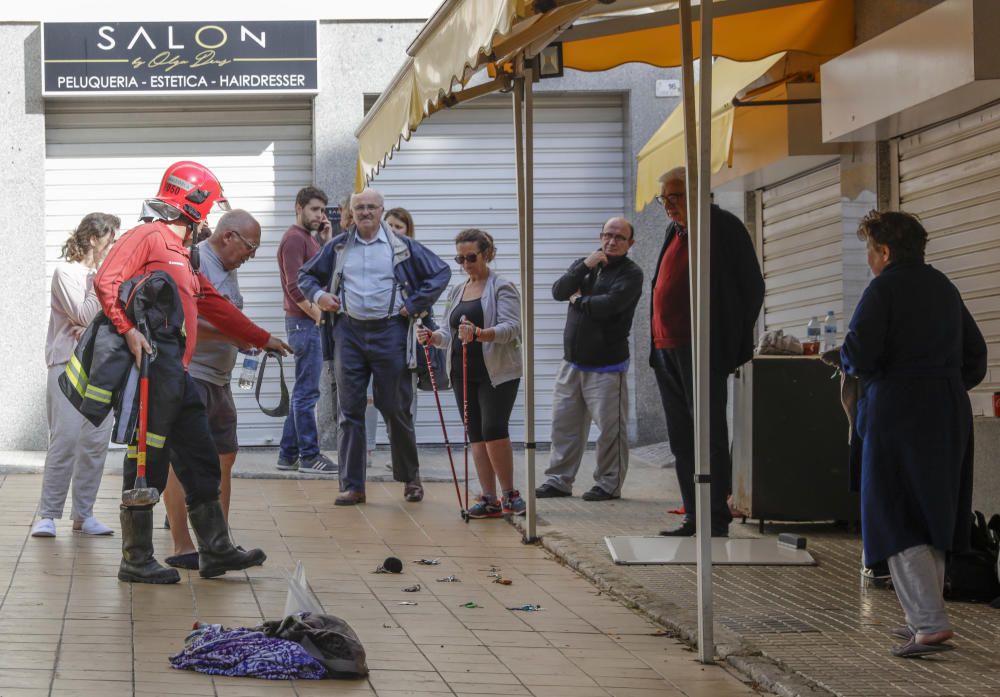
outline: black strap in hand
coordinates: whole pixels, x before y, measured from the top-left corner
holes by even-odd
[[[259,368],[256,384],[255,395],[260,410],[266,415],[273,417],[283,417],[288,415],[289,411],[289,395],[285,379],[283,367],[282,356],[278,353],[273,353],[269,351],[265,351]],[[276,357],[279,365],[280,385],[280,397],[279,404],[273,409],[265,408],[260,401],[260,394],[266,365],[268,358],[273,355]]]

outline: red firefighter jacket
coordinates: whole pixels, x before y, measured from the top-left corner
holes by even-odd
[[[197,341],[197,321],[199,314],[222,332],[261,348],[270,339],[270,334],[252,322],[230,302],[202,275],[193,271],[190,265],[189,250],[183,246],[182,240],[163,222],[153,222],[140,225],[127,232],[116,242],[101,266],[95,279],[95,290],[104,312],[120,334],[124,335],[134,325],[127,316],[119,299],[119,286],[128,279],[156,271],[166,272],[175,282],[183,305],[186,340],[183,364],[187,368]]]

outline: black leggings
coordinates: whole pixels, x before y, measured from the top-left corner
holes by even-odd
[[[514,379],[494,387],[488,382],[469,381],[468,386],[468,427],[470,443],[487,442],[509,438],[509,421],[519,387],[520,379]],[[463,414],[463,389],[460,372],[451,378],[459,414]]]

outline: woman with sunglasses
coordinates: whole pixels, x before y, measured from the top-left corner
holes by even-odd
[[[459,410],[464,410],[462,345],[467,344],[468,422],[469,440],[482,492],[480,500],[468,510],[471,518],[498,518],[506,514],[524,514],[525,504],[513,483],[513,457],[509,429],[509,422],[522,373],[520,348],[521,326],[519,292],[511,282],[496,274],[489,265],[496,253],[493,239],[487,232],[477,229],[466,229],[456,236],[456,261],[467,274],[467,281],[458,284],[450,291],[441,329],[433,332],[425,327],[417,330],[418,342],[448,349],[449,372]],[[502,497],[497,496],[498,479]]]

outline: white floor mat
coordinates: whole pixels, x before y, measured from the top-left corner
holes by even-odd
[[[696,539],[691,537],[637,536],[607,536],[605,540],[614,563],[622,565],[647,564],[696,564]],[[793,549],[778,545],[776,536],[757,539],[712,538],[712,564],[723,565],[817,565],[815,560],[807,550]]]

